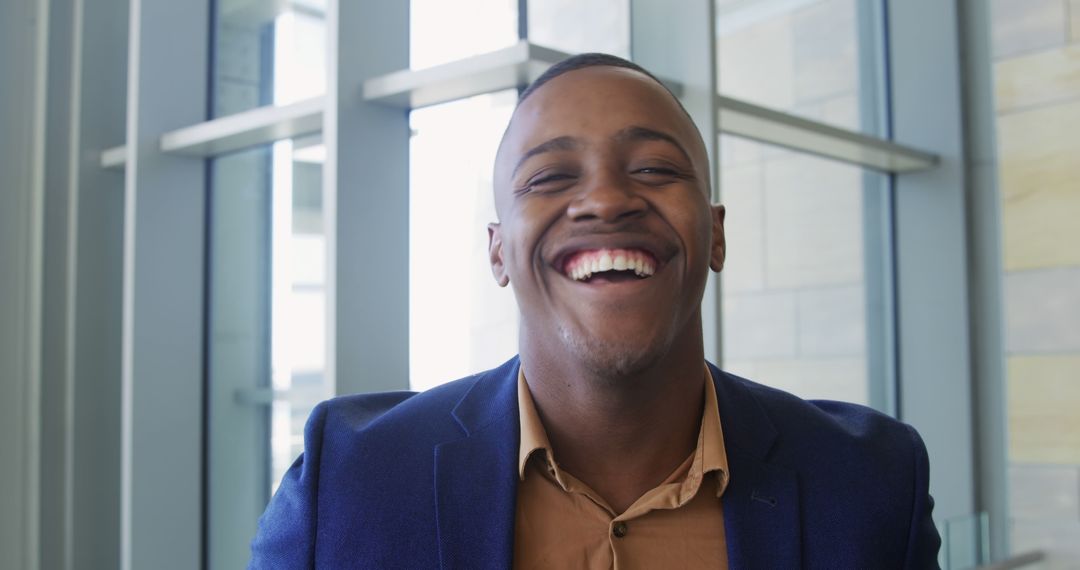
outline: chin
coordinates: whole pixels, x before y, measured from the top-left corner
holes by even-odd
[[[632,376],[649,369],[662,359],[669,351],[673,338],[660,337],[630,339],[623,337],[605,338],[580,331],[562,329],[561,335],[571,354],[597,377],[605,377],[616,378]]]

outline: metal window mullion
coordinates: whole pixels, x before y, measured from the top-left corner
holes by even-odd
[[[78,56],[74,71],[72,139],[72,192],[76,206],[73,237],[74,284],[72,357],[72,420],[71,559],[76,567],[119,568],[121,467],[115,459],[121,455],[121,346],[123,246],[123,197],[124,173],[101,170],[90,158],[98,150],[125,138],[127,59],[128,0],[75,1],[75,52]]]
[[[994,95],[992,44],[990,38],[992,5],[976,0],[960,0],[959,7],[962,83],[968,182],[967,191],[969,278],[970,299],[974,426],[977,436],[975,448],[977,478],[975,482],[977,509],[988,514],[988,525],[984,530],[983,552],[988,549],[991,560],[1002,560],[1011,553],[1010,541],[1007,430],[1005,344],[1005,318],[1003,309],[1001,201],[998,173]]]
[[[893,136],[898,142],[934,152],[941,157],[937,169],[897,176],[895,189],[896,297],[900,418],[920,430],[930,456],[930,489],[935,498],[935,519],[939,521],[971,515],[975,507],[974,490],[971,353],[965,200],[965,154],[962,123],[957,7],[955,2],[915,2],[888,0],[887,7]]]
[[[324,170],[324,202],[327,246],[327,376],[339,393],[408,389],[409,383],[409,272],[409,125],[407,111],[360,98],[366,80],[409,67],[409,3],[371,0],[330,0],[328,8],[328,85],[323,133],[327,154]]]
[[[168,0],[131,0],[128,75],[123,286],[121,429],[121,568],[198,569],[203,563],[203,448],[203,253],[205,165],[203,159],[163,154],[159,134],[204,120],[206,113],[208,26],[209,0],[179,3]],[[177,49],[176,40],[183,37],[184,49]]]
[[[895,299],[895,268],[893,202],[896,173],[883,176],[874,172],[863,172],[863,253],[866,320],[866,362],[868,403],[873,407],[894,417],[898,416]],[[883,0],[858,2],[856,21],[858,44],[859,106],[861,130],[887,140],[891,135],[889,116],[886,18]]]

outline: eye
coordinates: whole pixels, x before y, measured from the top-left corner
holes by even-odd
[[[633,178],[645,184],[652,185],[665,185],[686,178],[686,176],[682,170],[670,165],[664,164],[646,164],[638,166],[632,167],[630,173]]]
[[[549,171],[540,173],[527,181],[523,187],[518,190],[518,193],[541,192],[555,192],[560,191],[570,186],[576,178],[574,174],[556,171],[554,172]]]
[[[635,174],[657,175],[670,176],[677,176],[679,172],[671,168],[660,166],[650,166],[641,168],[634,171]]]
[[[557,174],[550,174],[542,176],[530,181],[527,185],[536,186],[568,180],[573,177],[567,174],[555,173]]]

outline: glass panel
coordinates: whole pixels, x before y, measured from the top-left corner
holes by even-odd
[[[208,543],[210,567],[231,568],[246,565],[250,537],[255,534],[256,521],[283,474],[302,449],[302,427],[314,404],[332,394],[325,378],[325,242],[322,225],[322,149],[317,140],[287,141],[212,159],[209,194],[208,317]],[[283,105],[324,94],[326,82],[326,43],[325,0],[221,0],[214,3],[211,72],[211,117],[218,117],[268,105]]]
[[[332,395],[333,389],[325,378],[326,356],[326,238],[323,221],[322,179],[325,148],[319,140],[301,139],[296,141],[279,141],[273,145],[272,274],[272,299],[271,358],[272,384],[275,395],[272,411],[271,434],[271,483],[273,492],[287,469],[303,449],[303,427],[314,405]]]
[[[998,0],[992,3],[992,20],[999,175],[1002,226],[1009,475],[1010,547],[1015,554],[1044,549],[1048,568],[1080,568],[1080,413],[1080,249],[1080,224],[1080,192],[1076,182],[1080,177],[1080,139],[1075,134],[1080,128],[1080,12],[1080,2],[1064,0]]]
[[[410,386],[417,391],[496,366],[517,352],[517,309],[511,290],[498,288],[489,267],[486,224],[496,220],[492,188],[492,170],[497,147],[511,115],[517,92],[507,91],[413,111],[411,119],[410,221]]]
[[[943,567],[947,569],[980,568],[991,562],[989,552],[989,517],[984,511],[980,513],[949,518],[938,528],[942,541],[939,557],[944,561]]]
[[[879,113],[885,108],[879,103],[880,61],[883,50],[879,1],[874,0],[716,0],[717,20],[718,78],[720,94],[852,130],[875,134],[881,131]]]
[[[507,91],[425,108],[411,112],[410,187],[410,386],[419,391],[499,364],[517,352],[517,312],[511,291],[498,288],[488,266],[486,224],[495,220],[491,178],[495,152],[514,105],[517,92]],[[423,68],[470,57],[516,44],[518,40],[518,0],[482,0],[463,11],[460,5],[439,0],[411,0],[411,68]]]
[[[466,7],[461,3],[442,0],[410,0],[410,68],[418,69],[434,66],[497,50],[515,44],[518,40],[518,0],[471,0]]]
[[[630,50],[630,9],[628,0],[529,0],[528,5],[528,37],[532,43],[569,53],[602,52],[629,58]]]
[[[284,140],[269,146],[212,159],[208,236],[210,247],[208,264],[209,342],[208,352],[210,553],[213,567],[238,567],[246,563],[248,541],[254,534],[256,521],[286,470],[302,450],[303,426],[314,405],[332,394],[325,378],[326,279],[322,197],[323,146],[316,140]]]
[[[215,2],[212,65],[212,117],[218,117],[267,105],[282,105],[324,94],[326,85],[326,43],[325,0],[220,0]]]
[[[254,533],[254,524],[268,498],[270,486],[268,465],[269,415],[266,406],[251,406],[254,393],[269,386],[270,368],[268,333],[270,329],[270,271],[271,263],[270,224],[271,194],[269,190],[271,157],[270,148],[259,148],[210,161],[211,179],[208,230],[210,249],[207,262],[208,290],[208,368],[207,372],[209,448],[208,453],[208,496],[209,517],[208,546],[215,568],[242,563],[243,553],[233,543],[243,531]]]
[[[888,367],[879,365],[871,345],[880,344],[883,309],[878,281],[880,260],[888,258],[879,214],[888,192],[887,178],[851,166],[760,144],[721,136],[721,200],[727,207],[728,258],[722,275],[722,308],[724,369],[808,398],[835,399],[887,407],[871,389]]]

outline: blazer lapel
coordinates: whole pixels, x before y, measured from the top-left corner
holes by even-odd
[[[509,568],[512,564],[517,483],[516,461],[520,436],[516,392],[517,358],[480,378],[454,409],[454,416],[463,429],[465,437],[439,445],[435,449],[435,484],[439,553],[442,568]]]
[[[709,364],[715,384],[730,473],[729,483],[722,499],[729,564],[731,568],[801,568],[801,534],[800,509],[797,476],[794,470],[767,462],[768,456],[778,436],[776,429],[756,399],[746,387]]]

